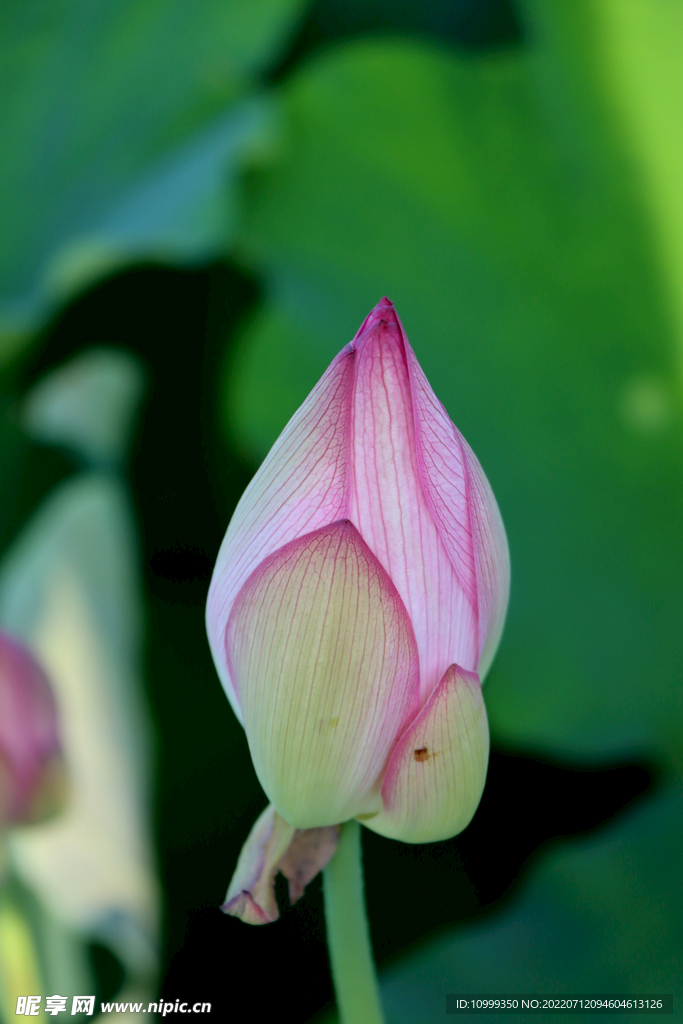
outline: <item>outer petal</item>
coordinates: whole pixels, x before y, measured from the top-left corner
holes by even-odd
[[[207,630],[214,661],[227,695],[240,721],[242,716],[230,677],[225,650],[225,629],[236,595],[256,566],[273,552],[295,538],[346,516],[347,476],[355,353],[348,345],[336,358],[303,404],[288,423],[243,495],[232,518],[218,556],[209,591],[207,606]]]
[[[351,523],[343,521],[321,529],[286,545],[259,565],[239,593],[229,619],[226,640],[231,675],[244,715],[244,723],[256,772],[263,787],[282,816],[300,829],[335,824],[378,806],[378,785],[395,742],[418,711],[418,662],[415,640],[407,613],[393,583]]]
[[[424,495],[440,537],[460,584],[477,613],[477,656],[473,665],[483,681],[493,659],[502,633],[509,595],[510,575],[509,551],[502,519],[490,485],[476,457],[436,397],[405,337],[405,349],[410,378],[416,429],[416,450]]]
[[[479,803],[485,783],[489,749],[488,725],[478,677],[452,664],[416,719],[399,741],[390,761],[382,788],[383,808],[379,815],[365,821],[366,826],[380,834],[407,842],[418,843],[431,842],[450,838],[464,829],[470,821]]]
[[[449,489],[445,499],[452,507],[451,518],[458,526],[464,553],[460,561],[454,560],[445,544],[424,487],[412,385],[408,359],[409,347],[392,303],[384,299],[367,318],[353,343],[358,353],[353,411],[353,456],[349,516],[392,579],[407,608],[415,632],[420,659],[421,703],[425,702],[450,664],[456,663],[475,671],[479,656],[477,644],[477,594],[466,488]],[[463,558],[468,571],[461,570]]]
[[[254,825],[242,850],[222,908],[225,912],[250,924],[264,924],[277,920],[279,912],[274,892],[275,876],[279,870],[288,878],[290,899],[292,904],[302,896],[306,886],[327,864],[336,850],[339,832],[338,826],[301,830],[296,830],[281,818],[271,803],[261,814]]]
[[[261,814],[254,825],[242,849],[222,907],[223,911],[250,924],[264,924],[277,920],[279,913],[274,892],[274,880],[279,868],[279,863],[295,835],[296,830],[280,817],[271,803]]]

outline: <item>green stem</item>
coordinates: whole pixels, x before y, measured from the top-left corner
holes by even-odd
[[[0,1021],[10,1022],[15,1019],[18,996],[41,995],[43,990],[34,935],[27,919],[5,889],[0,894]]]
[[[327,937],[335,991],[341,1024],[384,1024],[384,1020],[370,940],[365,904],[362,864],[361,827],[357,821],[349,821],[342,825],[337,851],[324,871],[324,896]]]

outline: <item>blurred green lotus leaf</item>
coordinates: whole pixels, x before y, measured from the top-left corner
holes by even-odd
[[[401,1024],[418,1019],[425,1024],[443,1020],[446,993],[645,994],[673,994],[675,1006],[683,994],[683,935],[680,924],[683,910],[679,865],[683,828],[683,792],[678,786],[616,821],[597,837],[581,838],[548,852],[515,901],[495,918],[450,930],[420,945],[415,951],[397,959],[382,977],[389,1024]],[[538,1018],[522,1013],[514,1018],[523,1024]],[[627,1012],[610,1017],[616,1021],[631,1020]]]
[[[240,336],[225,379],[231,434],[248,454],[261,458],[285,422],[372,305],[385,293],[395,301],[417,356],[453,419],[476,450],[498,498],[510,540],[513,574],[511,604],[501,650],[485,689],[493,735],[499,740],[572,757],[607,757],[638,749],[680,758],[683,717],[679,681],[683,652],[681,566],[683,562],[683,446],[673,338],[663,303],[646,223],[621,158],[606,140],[593,147],[593,126],[566,79],[561,101],[547,91],[541,65],[548,55],[536,49],[466,58],[407,41],[360,41],[340,46],[297,72],[282,90],[289,140],[276,162],[251,174],[239,253],[268,281],[268,303]]]
[[[256,464],[260,461],[292,414],[308,395],[311,381],[315,383],[327,364],[318,373],[321,361],[319,349],[324,342],[314,331],[307,332],[305,325],[296,323],[281,306],[266,304],[260,307],[246,328],[233,361],[226,368],[225,386],[229,391],[229,399],[223,406],[225,431],[229,433],[236,431],[240,447]]]
[[[57,698],[70,785],[69,801],[63,815],[46,824],[13,831],[9,845],[14,869],[56,918],[80,932],[106,941],[135,975],[153,971],[158,930],[158,889],[153,865],[149,827],[148,760],[149,732],[140,692],[141,611],[131,510],[123,486],[106,475],[88,474],[72,479],[53,492],[7,555],[0,576],[0,619],[4,628],[27,641],[51,678]]]
[[[27,431],[40,441],[67,446],[96,466],[118,465],[126,452],[133,424],[133,418],[139,404],[144,384],[142,368],[133,356],[121,349],[94,348],[87,350],[45,376],[30,391],[24,403],[24,421]]]
[[[101,0],[49,0],[6,4],[0,14],[0,121],[3,133],[0,180],[0,357],[7,358],[24,335],[52,306],[97,277],[133,259],[196,260],[224,252],[234,228],[233,180],[244,160],[255,157],[272,139],[273,113],[266,101],[246,93],[284,42],[302,8],[304,0]]]
[[[546,60],[539,69],[552,102],[563,102],[560,93],[568,78],[584,99],[584,109],[591,110],[598,133],[617,142],[632,163],[632,183],[648,213],[666,302],[677,335],[679,367],[683,369],[683,194],[679,184],[683,175],[683,78],[680,73],[680,56],[683,45],[683,6],[663,0],[580,0],[570,5],[557,4],[554,0],[523,0],[522,10],[534,36],[545,40]],[[597,132],[592,142],[599,144]]]

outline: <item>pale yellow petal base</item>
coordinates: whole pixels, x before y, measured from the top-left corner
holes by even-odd
[[[364,821],[365,826],[382,835],[410,843],[425,843],[448,839],[459,833],[469,824],[480,801],[485,782],[489,751],[489,734],[487,718],[478,677],[453,665],[448,670],[415,721],[402,736],[390,760],[382,789],[383,807],[379,814]]]

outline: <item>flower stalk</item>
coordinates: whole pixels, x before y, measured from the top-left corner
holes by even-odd
[[[384,1024],[385,1018],[382,1010],[378,982],[372,952],[365,903],[362,861],[361,826],[356,820],[342,824],[337,851],[323,872],[325,914],[328,945],[340,1024]]]

